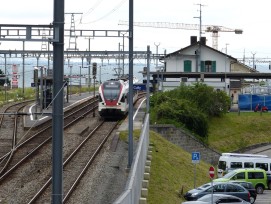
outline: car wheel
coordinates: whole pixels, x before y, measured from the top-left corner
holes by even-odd
[[[250,199],[250,203],[253,204],[255,201],[255,197],[252,197],[251,195]]]
[[[264,188],[262,185],[258,185],[257,187],[256,185],[256,190],[257,194],[263,194]]]

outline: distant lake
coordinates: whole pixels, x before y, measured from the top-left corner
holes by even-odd
[[[71,82],[75,85],[80,83],[80,66],[81,68],[81,82],[83,86],[86,85],[88,77],[89,69],[86,61],[83,61],[83,67],[81,60],[75,59],[74,61],[70,61],[69,66],[67,61],[65,61],[64,66],[64,75],[72,76]],[[107,61],[106,59],[106,63],[97,63],[97,71],[96,80],[99,81],[101,80],[102,82],[113,78],[116,78],[116,74],[119,72],[121,74],[123,73],[122,68],[122,60],[120,64],[121,69],[118,69],[119,65],[114,61]],[[38,66],[44,66],[47,70],[48,66],[48,60],[43,58],[37,62],[37,58],[25,58],[24,79],[25,77],[25,87],[31,87],[31,83],[33,83],[34,68]],[[8,77],[11,80],[13,76],[12,65],[16,64],[18,72],[18,87],[21,88],[23,87],[23,66],[21,58],[6,58],[6,65],[7,63],[6,69]],[[138,73],[147,65],[143,63],[134,63],[133,70],[134,68],[133,75],[138,78],[139,82],[142,82],[143,78],[142,73]],[[0,58],[0,68],[5,74],[5,63],[4,58]],[[129,64],[124,62],[124,74],[127,75],[129,68]],[[51,70],[53,66],[52,61],[50,61],[49,67]],[[92,78],[92,73],[90,68],[90,78]],[[40,77],[40,71],[39,74]]]

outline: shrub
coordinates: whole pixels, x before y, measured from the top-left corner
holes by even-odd
[[[202,83],[196,83],[192,86],[187,86],[182,84],[181,86],[171,91],[155,93],[150,99],[151,115],[151,122],[162,123],[170,123],[175,125],[178,127],[183,126],[197,134],[202,137],[206,137],[208,134],[208,119],[214,117],[220,117],[227,112],[230,106],[230,98],[225,92],[221,91],[217,91],[210,87]]]

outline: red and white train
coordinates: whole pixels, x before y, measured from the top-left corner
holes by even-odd
[[[121,80],[109,80],[102,83],[99,88],[99,97],[98,110],[101,117],[108,118],[117,118],[122,117],[128,112],[129,106],[128,100],[129,92],[129,84],[128,80],[124,80],[120,79]],[[137,98],[137,91],[134,90],[133,99],[134,103]]]

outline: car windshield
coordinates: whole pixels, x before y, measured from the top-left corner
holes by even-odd
[[[211,186],[211,184],[207,183],[209,184],[205,184],[195,189],[200,190],[205,189]]]
[[[228,173],[221,178],[224,178],[229,179],[237,173],[234,171],[232,171]]]

